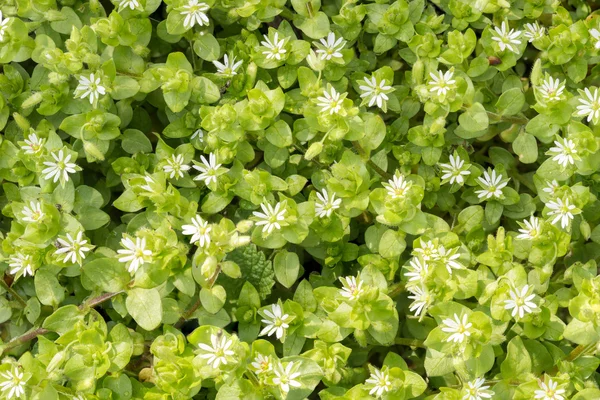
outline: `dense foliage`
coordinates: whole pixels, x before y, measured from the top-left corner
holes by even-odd
[[[599,399],[600,285],[596,260],[600,257],[600,153],[600,68],[600,23],[594,2],[538,0],[326,0],[4,0],[0,2],[0,272],[0,351],[0,398],[47,400],[287,399],[358,400]]]

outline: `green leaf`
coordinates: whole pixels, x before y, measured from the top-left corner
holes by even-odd
[[[271,289],[275,282],[273,278],[274,274],[272,263],[266,260],[265,254],[257,248],[255,244],[236,249],[227,255],[228,260],[233,261],[239,265],[243,277],[254,286],[260,295],[261,299],[265,299],[271,292]],[[234,280],[221,275],[218,280],[232,297],[237,297],[243,284],[243,280]]]
[[[148,331],[154,330],[160,325],[162,317],[162,306],[161,297],[157,289],[148,289],[136,288],[131,290],[127,293],[126,308],[129,313],[140,327]]]
[[[43,269],[36,271],[34,278],[35,288],[36,294],[40,302],[44,305],[56,307],[64,300],[65,295],[65,291],[63,287],[59,282],[55,275],[48,271]]]
[[[460,127],[466,131],[468,138],[482,136],[484,131],[489,125],[489,119],[485,109],[481,103],[475,103],[459,116]],[[458,136],[465,137],[460,135]]]
[[[142,132],[136,129],[128,129],[124,131],[122,138],[122,146],[124,150],[130,154],[135,154],[139,152],[147,153],[152,151],[152,145],[150,141],[146,135]]]
[[[511,379],[520,377],[525,375],[531,373],[532,366],[531,359],[527,350],[520,337],[516,336],[508,343],[507,350],[507,354],[506,358],[501,365],[501,371],[504,379]]]
[[[216,285],[211,288],[202,288],[200,292],[200,298],[202,306],[210,313],[215,314],[220,311],[224,304],[227,296],[225,289],[220,285]]]
[[[300,265],[299,259],[297,254],[293,252],[289,252],[285,250],[282,250],[277,252],[273,260],[275,276],[280,283],[287,288],[290,288],[295,282],[298,276]]]
[[[99,258],[86,263],[83,267],[82,283],[87,290],[98,290],[106,292],[118,292],[125,289],[131,278],[131,277],[124,264],[113,258]]]
[[[195,53],[202,59],[210,62],[218,59],[220,55],[220,47],[218,42],[213,35],[208,33],[204,33],[197,38],[194,42],[193,48]]]
[[[523,107],[525,103],[525,96],[520,88],[515,87],[508,90],[503,93],[499,98],[495,105],[497,109],[501,115],[514,115],[520,112]]]

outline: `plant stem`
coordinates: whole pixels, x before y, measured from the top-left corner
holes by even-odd
[[[352,143],[354,148],[361,157],[366,160],[366,163],[381,176],[386,179],[391,179],[392,175],[385,171],[373,162],[368,156],[362,147],[357,141],[353,141]]]
[[[406,346],[422,348],[426,348],[423,341],[422,340],[406,338],[396,338],[395,340],[395,344]]]
[[[27,305],[27,302],[11,287],[2,279],[0,277],[0,283],[15,299],[17,301],[24,307],[28,306]]]
[[[190,318],[190,317],[198,308],[201,304],[199,296],[198,296],[197,300],[186,310],[183,313],[181,317],[178,322],[173,326],[178,329]]]

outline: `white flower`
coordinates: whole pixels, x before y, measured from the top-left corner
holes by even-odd
[[[206,3],[200,2],[197,0],[190,0],[187,5],[183,6],[180,15],[185,15],[183,26],[187,29],[193,28],[197,24],[200,26],[209,25],[210,23],[206,13],[209,9],[209,7]]]
[[[442,321],[443,325],[441,331],[452,334],[445,340],[448,342],[462,343],[465,339],[471,335],[471,333],[468,329],[472,327],[472,323],[468,322],[468,318],[467,315],[463,315],[462,320],[460,318],[457,314],[454,314],[454,319],[448,318]]]
[[[544,27],[539,25],[536,20],[536,22],[534,23],[528,23],[524,25],[525,30],[524,35],[528,40],[530,43],[537,39],[543,38],[545,34],[545,29]]]
[[[67,235],[67,240],[58,237],[57,242],[62,246],[56,250],[54,254],[65,254],[64,263],[71,259],[71,263],[79,262],[81,265],[81,261],[85,259],[86,255],[85,253],[90,251],[92,249],[90,247],[86,246],[88,242],[85,238],[84,240],[82,231],[79,231],[74,239],[68,232]]]
[[[52,179],[55,184],[59,179],[63,182],[67,182],[69,179],[69,174],[75,173],[77,165],[74,163],[70,162],[71,158],[71,154],[65,154],[62,148],[57,154],[53,152],[51,155],[55,161],[46,161],[42,163],[47,167],[42,172],[44,175],[44,179],[48,180]]]
[[[560,100],[560,96],[561,96],[565,89],[565,81],[561,82],[557,77],[556,79],[550,76],[543,81],[542,85],[538,89],[546,101],[556,101]]]
[[[425,279],[429,271],[429,267],[426,261],[421,262],[421,260],[417,257],[415,257],[409,262],[409,266],[406,268],[410,271],[406,273],[405,272],[405,276],[409,278],[409,282],[420,281]]]
[[[579,159],[579,156],[577,154],[577,149],[575,148],[575,144],[573,140],[564,138],[562,143],[559,141],[554,141],[555,147],[550,148],[547,153],[549,155],[553,155],[553,160],[558,162],[558,164],[563,166],[564,168],[575,163],[575,159]]]
[[[599,31],[595,28],[591,28],[593,29],[589,30],[589,34],[594,38],[596,42],[595,42],[594,46],[596,49],[600,49],[600,31]]]
[[[207,354],[200,355],[200,358],[209,360],[207,361],[213,368],[217,369],[220,364],[226,365],[228,361],[226,357],[228,356],[232,356],[236,353],[234,351],[229,349],[232,346],[233,342],[231,339],[228,340],[225,335],[222,335],[219,340],[219,335],[211,334],[211,342],[212,346],[202,343],[198,344],[199,348],[207,352]]]
[[[21,253],[17,253],[9,259],[10,274],[15,275],[20,273],[24,276],[33,276],[34,272],[32,256],[30,255],[25,255]]]
[[[283,310],[279,304],[273,304],[271,307],[271,311],[267,309],[263,311],[266,316],[265,319],[260,320],[267,326],[258,334],[261,336],[265,334],[269,336],[276,334],[277,339],[281,339],[284,335],[285,331],[289,326],[285,321],[289,318],[289,314],[283,314]]]
[[[484,171],[484,178],[480,177],[478,179],[483,189],[474,192],[478,194],[478,198],[482,198],[489,199],[493,197],[496,198],[500,198],[502,195],[502,189],[507,185],[508,181],[502,183],[502,175],[500,174],[497,175],[495,170],[492,170],[491,177],[488,171]]]
[[[106,91],[105,87],[101,85],[101,79],[97,77],[92,72],[88,78],[84,76],[80,76],[78,85],[76,89],[77,92],[81,92],[75,97],[78,98],[84,99],[88,96],[90,104],[94,104],[100,97],[101,95],[105,95]]]
[[[325,89],[322,96],[317,98],[317,105],[321,107],[321,112],[325,113],[329,111],[329,115],[337,114],[340,110],[347,95],[347,93],[340,94],[334,89],[336,88],[331,87],[329,92]]]
[[[507,22],[503,21],[500,28],[494,27],[494,32],[492,32],[492,40],[496,41],[502,51],[508,50],[514,53],[518,53],[518,50],[515,45],[521,44],[521,41],[517,39],[521,34],[521,31],[516,30],[512,29],[508,30]]]
[[[22,213],[24,215],[23,220],[27,222],[37,222],[43,218],[45,214],[42,210],[42,206],[40,202],[30,201],[30,205],[23,208]]]
[[[236,57],[234,56],[230,58],[226,53],[224,56],[224,62],[222,63],[218,61],[213,61],[213,63],[217,69],[218,74],[224,75],[230,77],[237,75],[236,70],[243,64],[243,60],[236,62]]]
[[[6,397],[8,399],[17,398],[21,398],[25,393],[25,384],[28,379],[24,379],[24,373],[20,371],[17,367],[13,367],[13,369],[0,373],[0,377],[2,378],[2,382],[0,382],[0,389]],[[0,17],[1,19],[1,12]]]
[[[600,100],[597,88],[595,89],[593,95],[589,88],[585,88],[584,93],[587,98],[583,97],[578,99],[581,105],[577,106],[577,115],[582,116],[587,116],[587,121],[597,120],[600,116]]]
[[[389,374],[377,369],[376,369],[365,382],[366,383],[373,386],[369,392],[370,395],[375,395],[376,397],[380,397],[391,389],[391,384]]]
[[[266,47],[268,50],[262,52],[262,54],[266,55],[267,60],[274,59],[281,60],[283,56],[287,51],[284,47],[287,39],[286,38],[279,40],[278,32],[275,32],[272,42],[267,35],[263,35],[265,40],[261,42],[262,46]]]
[[[440,245],[438,249],[438,256],[437,260],[444,264],[449,274],[451,275],[453,269],[464,269],[464,266],[459,263],[460,262],[455,261],[460,258],[460,254],[458,254],[458,248],[453,248],[448,250],[447,251],[443,245]]]
[[[335,35],[332,31],[327,35],[327,39],[320,39],[320,44],[316,44],[317,49],[316,53],[321,60],[331,60],[331,58],[343,58],[343,55],[339,52],[345,47],[346,41],[341,37],[336,39]]]
[[[126,248],[117,250],[117,253],[121,255],[118,262],[128,263],[128,271],[132,274],[136,272],[139,268],[142,265],[146,262],[152,262],[152,256],[153,254],[151,250],[146,249],[146,239],[137,237],[135,242],[129,237],[123,237],[121,241],[121,245]]]
[[[386,183],[382,183],[382,186],[387,189],[387,194],[393,199],[400,198],[404,197],[412,185],[412,182],[406,180],[403,175],[394,175],[392,179],[391,179]]]
[[[339,208],[342,201],[341,199],[336,199],[333,192],[330,197],[326,189],[322,189],[322,193],[317,192],[317,196],[318,200],[315,202],[315,212],[317,216],[321,218],[330,217],[334,210]]]
[[[119,12],[127,8],[134,10],[136,9],[141,10],[140,3],[138,0],[121,0],[119,4],[118,12],[119,10]]]
[[[199,247],[209,246],[211,242],[211,238],[210,233],[213,228],[209,225],[208,221],[203,220],[200,215],[197,215],[191,219],[191,225],[183,225],[182,227],[184,235],[193,235],[190,241],[192,244],[197,243]]]
[[[468,176],[471,173],[468,169],[469,163],[465,169],[465,161],[461,159],[459,155],[454,156],[452,153],[449,157],[449,164],[445,164],[443,163],[439,164],[442,169],[442,180],[449,179],[450,184],[458,183],[461,186],[464,182],[464,176]]]
[[[189,165],[184,164],[184,158],[182,154],[177,155],[173,154],[170,159],[166,159],[167,165],[163,166],[163,171],[170,174],[170,179],[174,179],[176,177],[181,178],[184,176],[184,172],[190,169]]]
[[[536,238],[540,234],[541,228],[541,224],[539,218],[532,215],[529,221],[526,218],[520,225],[524,228],[517,230],[521,233],[516,238],[520,239],[528,240]]]
[[[409,311],[414,312],[415,316],[419,316],[428,306],[432,299],[430,293],[424,288],[420,286],[410,286],[406,288],[412,295],[407,296],[409,299],[414,300],[409,307]]]
[[[514,317],[518,314],[519,318],[523,318],[525,314],[533,313],[533,309],[537,308],[537,305],[531,301],[535,296],[534,294],[528,295],[529,287],[528,285],[524,285],[520,291],[516,289],[509,292],[510,300],[505,300],[505,310],[512,310],[511,316]]]
[[[540,389],[534,391],[534,398],[544,400],[564,400],[565,398],[563,395],[565,394],[566,390],[562,388],[558,388],[558,383],[549,378],[548,383],[539,380],[538,383]]]
[[[368,77],[364,79],[365,85],[360,85],[358,88],[364,92],[359,96],[362,98],[369,98],[368,106],[370,107],[376,104],[379,108],[383,108],[384,104],[383,102],[388,100],[389,98],[386,93],[393,90],[392,86],[386,85],[386,79],[381,80],[381,82],[377,82],[375,77],[368,78]]]
[[[203,141],[204,137],[204,133],[202,129],[197,129],[192,135],[190,139],[194,139],[197,137],[199,141]]]
[[[285,368],[280,363],[274,371],[275,376],[273,379],[273,383],[278,386],[283,392],[288,393],[291,387],[302,387],[301,383],[296,380],[301,374],[298,372],[292,372],[295,366],[293,362],[288,362]]]
[[[160,185],[159,185],[153,180],[151,176],[147,175],[143,177],[146,183],[145,185],[141,185],[141,188],[146,191],[150,193],[158,193],[159,188],[160,190]],[[155,185],[156,189],[152,187]]]
[[[430,91],[433,92],[437,92],[437,96],[446,96],[447,92],[454,88],[454,84],[457,82],[453,79],[453,72],[449,70],[444,73],[438,69],[437,74],[430,72],[430,76],[433,81],[429,81]]]
[[[42,150],[45,139],[38,137],[36,133],[32,133],[23,141],[27,144],[22,146],[21,145],[21,149],[25,151],[25,154],[36,154]]]
[[[424,242],[422,239],[419,239],[419,247],[413,250],[413,254],[419,254],[424,261],[435,260],[439,259],[439,254],[437,246],[431,241]]]
[[[262,232],[269,234],[275,229],[281,229],[281,225],[278,221],[284,221],[287,210],[283,208],[281,202],[278,202],[274,207],[268,203],[262,203],[261,208],[263,212],[254,211],[253,215],[260,220],[256,222],[256,226],[263,226]]]
[[[347,277],[341,277],[339,278],[343,286],[340,292],[341,295],[349,300],[356,300],[364,293],[364,289],[362,288],[363,282],[353,276],[349,276]]]
[[[216,157],[215,153],[209,153],[209,161],[203,156],[201,156],[201,160],[203,164],[199,166],[195,165],[192,167],[202,173],[194,178],[194,180],[202,180],[207,185],[213,182],[217,183],[217,173],[222,164],[217,164]]]
[[[542,189],[545,193],[547,193],[551,195],[554,195],[556,191],[560,186],[558,182],[555,180],[551,181],[553,182],[548,182],[547,186],[546,187]]]
[[[462,398],[462,400],[477,400],[488,399],[494,395],[494,391],[488,390],[490,386],[484,385],[485,381],[483,378],[478,378],[473,381],[467,382],[463,389],[465,391],[465,395]]]
[[[265,356],[261,354],[257,354],[257,355],[251,364],[251,366],[254,370],[255,373],[259,375],[273,370],[273,364],[270,356]]]
[[[567,198],[565,202],[560,198],[558,198],[554,201],[550,201],[545,205],[553,211],[548,212],[549,216],[555,215],[555,217],[551,223],[555,224],[559,221],[561,222],[561,226],[563,229],[567,227],[572,219],[575,219],[572,211],[576,209],[576,205],[569,204],[569,198]]]
[[[3,19],[3,15],[1,10],[0,13],[0,41],[3,41],[4,39],[5,31],[9,22],[10,22],[10,18],[7,18],[9,17]]]

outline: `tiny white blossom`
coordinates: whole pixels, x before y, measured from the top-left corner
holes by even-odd
[[[0,383],[0,389],[7,399],[10,400],[14,398],[20,398],[25,395],[25,391],[26,381],[29,379],[24,379],[24,373],[17,368],[18,367],[14,367],[10,370],[0,373],[0,377],[2,381]],[[1,12],[0,17],[1,19]]]
[[[458,248],[454,248],[447,250],[445,248],[442,244],[438,248],[438,254],[437,261],[444,264],[449,274],[451,275],[453,269],[464,269],[464,266],[455,260],[460,259],[460,255],[458,252]]]
[[[273,383],[278,386],[284,393],[288,393],[290,389],[290,386],[297,388],[302,386],[300,382],[297,381],[297,378],[301,375],[300,372],[292,372],[295,368],[294,362],[288,362],[285,369],[281,363],[274,370],[275,377],[273,379]]]
[[[137,0],[121,0],[119,4],[118,12],[119,10],[119,12],[123,10],[124,9],[128,8],[132,10],[136,10],[137,9],[141,11],[142,10],[140,2]]]
[[[514,53],[518,53],[518,49],[515,45],[521,44],[520,40],[517,39],[521,36],[521,31],[516,30],[512,29],[509,30],[508,25],[505,21],[503,21],[500,28],[498,27],[494,27],[494,32],[492,32],[492,40],[496,41],[502,51],[508,50]]]
[[[251,364],[251,366],[257,375],[263,374],[269,372],[273,370],[273,363],[271,357],[259,353],[255,358]]]
[[[237,75],[237,69],[243,64],[243,60],[236,62],[236,57],[232,56],[230,60],[229,56],[225,53],[223,63],[217,61],[213,61],[213,63],[217,69],[217,73],[226,76],[231,77]]]
[[[181,8],[180,15],[184,15],[185,17],[183,24],[186,29],[193,28],[196,24],[200,26],[209,25],[210,23],[206,13],[209,9],[209,7],[206,3],[195,0],[190,0],[187,5],[185,5]]]
[[[538,89],[541,94],[546,101],[559,101],[561,96],[565,89],[565,81],[561,82],[558,78],[554,78],[550,76],[542,82],[542,85]]]
[[[483,189],[474,192],[478,194],[478,198],[483,198],[487,199],[494,198],[500,198],[502,195],[502,189],[507,185],[508,181],[502,182],[503,174],[496,174],[496,170],[492,170],[491,176],[488,171],[484,171],[484,177],[479,177],[478,179]]]
[[[193,168],[201,172],[199,175],[194,178],[194,180],[202,180],[207,185],[213,182],[217,183],[217,173],[222,164],[218,164],[214,153],[209,153],[209,157],[208,161],[204,156],[201,156],[201,160],[203,165],[198,166],[194,164]]]
[[[105,87],[101,85],[101,79],[91,72],[89,78],[82,75],[79,79],[78,85],[76,89],[79,93],[76,98],[86,99],[84,98],[89,97],[90,104],[94,104],[100,97],[101,95],[105,95],[106,91]]]
[[[32,257],[31,255],[25,255],[21,253],[16,253],[15,255],[10,257],[9,260],[10,274],[15,275],[20,273],[24,276],[34,276],[34,269]]]
[[[582,116],[587,116],[587,122],[594,120],[598,120],[600,117],[600,97],[597,88],[595,89],[593,95],[589,88],[585,88],[584,91],[585,97],[578,98],[581,105],[577,106],[577,115]]]
[[[465,383],[467,384],[463,388],[465,394],[462,398],[462,400],[479,400],[492,398],[494,392],[489,389],[490,385],[484,385],[486,381],[482,378],[478,378],[473,381]]]
[[[0,41],[3,41],[4,39],[5,31],[7,27],[9,22],[10,22],[10,18],[8,17],[3,19],[3,15],[1,9],[0,12]]]
[[[160,187],[153,179],[151,176],[147,175],[145,177],[144,175],[144,180],[146,183],[145,185],[141,185],[141,188],[146,191],[150,193],[156,193]]]
[[[542,25],[541,27],[537,22],[533,23],[528,23],[524,25],[525,31],[524,30],[524,35],[528,40],[530,43],[537,39],[543,38],[545,34],[545,29]]]
[[[452,334],[446,339],[447,342],[462,343],[465,339],[471,335],[471,333],[468,329],[472,327],[472,323],[468,322],[468,316],[464,314],[461,321],[460,317],[455,313],[453,319],[449,318],[442,321],[443,326],[441,330],[444,332]]]
[[[268,35],[263,35],[265,40],[261,42],[262,46],[266,47],[268,50],[262,52],[268,60],[272,59],[281,60],[284,55],[287,51],[284,47],[286,42],[287,38],[279,39],[278,32],[275,32],[272,42]]]
[[[517,230],[521,233],[516,238],[520,239],[528,240],[536,238],[540,234],[541,228],[541,224],[539,218],[532,215],[529,220],[526,219],[521,223],[522,229]]]
[[[274,304],[271,306],[271,310],[266,309],[263,311],[266,317],[260,321],[267,325],[261,331],[259,335],[261,336],[264,335],[270,336],[276,334],[277,339],[281,339],[289,325],[286,321],[290,316],[287,314],[283,314],[282,307],[278,304]]]
[[[373,77],[364,79],[365,85],[360,85],[359,89],[364,92],[359,96],[362,98],[368,98],[369,100],[368,106],[371,107],[376,104],[379,108],[383,108],[384,104],[383,102],[388,100],[389,98],[386,93],[392,90],[393,88],[386,84],[386,80],[382,79],[379,83],[376,79],[373,75]]]
[[[263,226],[262,232],[269,234],[275,229],[279,230],[281,227],[280,221],[284,221],[287,210],[283,207],[281,202],[278,202],[274,207],[268,203],[262,203],[261,208],[263,212],[254,211],[253,215],[260,220],[256,222],[256,226]]]
[[[38,137],[36,133],[31,133],[23,142],[27,143],[20,148],[25,151],[25,154],[35,154],[41,151],[44,145],[45,139]]]
[[[600,31],[599,31],[595,28],[591,28],[593,29],[589,30],[589,33],[595,41],[594,46],[596,49],[600,49]]]
[[[576,159],[578,160],[580,159],[577,154],[577,150],[574,142],[570,139],[564,138],[561,144],[560,140],[554,141],[555,147],[551,147],[546,154],[553,156],[553,160],[558,162],[563,168],[574,164]]]
[[[529,289],[529,285],[524,285],[520,290],[514,289],[509,291],[510,299],[505,301],[505,310],[512,310],[511,315],[513,317],[520,316],[518,317],[523,319],[524,315],[534,312],[532,310],[537,308],[537,305],[531,301],[535,296],[534,294],[528,295]]]
[[[567,198],[565,202],[560,198],[558,198],[554,201],[550,201],[545,205],[553,211],[548,212],[548,216],[555,216],[551,223],[555,224],[560,221],[563,229],[567,228],[571,220],[575,218],[572,212],[576,209],[576,205],[569,204],[569,198]]]
[[[437,92],[437,96],[445,96],[448,92],[454,88],[456,82],[453,78],[453,71],[449,70],[444,73],[440,70],[438,70],[437,73],[430,72],[431,82],[429,80],[430,92]]]
[[[420,237],[419,242],[419,247],[413,250],[413,254],[417,254],[421,256],[421,258],[425,261],[433,260],[437,260],[439,257],[438,247],[431,241],[424,242]]]
[[[341,37],[336,39],[335,33],[331,32],[327,35],[327,39],[320,39],[320,43],[315,44],[317,48],[316,53],[321,60],[330,60],[333,58],[342,58],[343,56],[340,51],[345,47],[346,41]]]
[[[146,238],[136,238],[135,242],[129,237],[123,237],[120,244],[126,249],[120,249],[116,251],[121,256],[118,260],[120,262],[128,264],[128,271],[132,274],[136,272],[139,268],[142,265],[146,262],[152,262],[152,258],[153,254],[151,250],[146,249]]]
[[[232,356],[236,353],[229,348],[233,345],[233,341],[231,339],[227,339],[225,335],[219,336],[211,333],[211,342],[212,346],[202,343],[198,344],[199,348],[208,353],[200,355],[200,358],[206,359],[208,364],[210,364],[213,368],[217,369],[221,364],[226,365],[228,362],[226,356]]]
[[[346,277],[341,277],[339,278],[343,286],[340,292],[341,295],[349,300],[356,300],[364,293],[364,289],[362,288],[363,282],[359,279],[353,276]]]
[[[376,369],[365,382],[366,383],[373,386],[368,393],[371,395],[375,395],[376,397],[380,397],[391,389],[391,383],[390,379],[389,374],[380,370]]]
[[[330,217],[334,210],[339,209],[342,201],[341,199],[336,199],[333,192],[330,196],[326,189],[322,189],[322,193],[317,192],[317,197],[318,199],[315,203],[315,212],[317,216],[321,218]]]
[[[163,171],[169,174],[170,179],[174,179],[175,177],[180,178],[184,178],[184,173],[190,169],[190,166],[184,163],[184,158],[182,154],[177,155],[173,154],[171,157],[166,160],[167,164],[163,166]]]
[[[563,396],[566,392],[566,390],[558,387],[558,383],[549,378],[547,385],[544,381],[538,380],[539,390],[535,390],[534,395],[534,399],[547,400],[563,400],[566,398]]]
[[[431,294],[424,288],[420,286],[410,286],[406,288],[412,295],[407,296],[409,299],[414,300],[409,307],[409,311],[414,312],[416,317],[423,313],[432,300]]]
[[[199,247],[209,246],[211,242],[211,238],[210,233],[213,228],[209,225],[208,221],[203,220],[200,215],[197,215],[191,219],[191,225],[183,225],[182,227],[184,235],[192,235],[190,242],[194,244],[197,243]]]
[[[330,87],[330,91],[324,90],[323,96],[317,97],[317,105],[321,108],[321,112],[325,113],[329,112],[330,115],[337,114],[340,110],[347,95],[347,93],[343,93],[341,94],[336,91],[334,87]]]
[[[557,192],[556,191],[560,186],[560,184],[555,180],[551,181],[553,182],[548,182],[547,186],[545,188],[541,189],[546,193],[553,195]]]
[[[72,156],[64,153],[63,149],[60,149],[57,155],[54,151],[51,155],[54,161],[46,161],[42,163],[47,167],[42,172],[44,175],[44,179],[48,180],[52,179],[55,184],[59,179],[63,182],[67,182],[69,179],[69,174],[75,173],[77,165],[70,161]]]
[[[193,139],[198,138],[199,141],[203,141],[204,137],[204,133],[202,129],[197,129],[192,135],[190,139]]]
[[[25,206],[22,211],[23,216],[24,214],[23,220],[27,222],[37,222],[43,218],[45,214],[42,210],[42,206],[40,202],[30,201],[29,206]]]
[[[468,169],[469,163],[465,169],[465,161],[461,159],[459,155],[455,156],[451,154],[449,157],[449,164],[443,163],[439,164],[442,169],[442,180],[448,179],[450,184],[456,183],[460,185],[464,184],[464,176],[468,176],[471,173]]]
[[[80,264],[86,257],[86,252],[90,252],[91,247],[87,246],[88,241],[85,239],[83,239],[83,232],[79,231],[74,239],[69,232],[67,235],[67,239],[58,238],[57,242],[62,246],[55,251],[56,255],[64,254],[65,256],[62,262],[66,263],[70,259],[72,264],[77,262]]]
[[[415,257],[409,262],[409,266],[406,268],[410,271],[406,273],[405,272],[405,276],[409,278],[409,282],[422,281],[426,278],[429,272],[429,266],[426,261],[421,262],[420,257]]]
[[[407,192],[412,186],[412,182],[406,180],[403,175],[394,175],[392,179],[391,179],[386,183],[382,183],[382,185],[387,191],[387,193],[392,199],[401,198],[405,196]]]

